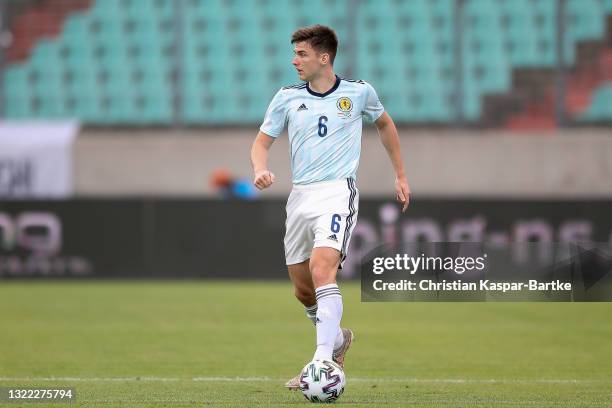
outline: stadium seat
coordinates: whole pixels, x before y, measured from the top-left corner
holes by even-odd
[[[95,96],[100,92],[101,86],[98,79],[98,72],[92,65],[91,69],[73,70],[69,69],[63,72],[65,76],[64,81],[67,93],[76,96],[80,94]]]
[[[4,74],[3,87],[7,96],[15,97],[28,93],[30,85],[28,65],[24,64],[15,64],[7,69]]]
[[[91,21],[85,13],[78,12],[68,16],[63,26],[62,33],[63,37],[79,39],[86,42],[92,33],[91,25]]]
[[[29,97],[21,95],[14,97],[8,94],[4,99],[4,113],[7,118],[16,119],[22,119],[31,118],[33,114],[32,113],[30,107],[31,102]]]
[[[612,82],[608,82],[598,87],[594,94],[593,98],[590,105],[585,112],[584,112],[577,118],[581,121],[597,121],[612,120]]]
[[[89,123],[104,123],[100,119],[101,113],[100,100],[97,93],[89,94],[85,94],[81,92],[75,92],[73,95],[67,98],[68,104],[67,103],[66,113],[68,117],[81,119]]]
[[[318,23],[330,25],[336,29],[341,41],[334,69],[341,76],[366,80],[375,86],[383,102],[400,122],[446,122],[454,120],[454,106],[449,102],[456,91],[457,58],[455,46],[461,42],[463,100],[461,105],[467,120],[479,121],[483,96],[488,94],[507,92],[511,87],[512,70],[524,67],[554,67],[556,60],[556,42],[557,0],[464,0],[461,18],[463,38],[455,37],[455,14],[457,3],[453,0],[364,0],[354,4],[339,0],[190,0],[178,4],[172,0],[96,0],[89,10],[76,12],[67,17],[58,36],[41,40],[33,47],[27,62],[8,66],[4,72],[5,117],[77,117],[91,123],[118,124],[174,123],[175,115],[172,95],[180,89],[178,119],[193,124],[258,123],[273,93],[283,86],[300,82],[291,64],[292,54],[290,35],[297,26]],[[567,0],[565,61],[574,64],[577,43],[603,37],[605,14],[612,14],[612,0]],[[596,92],[592,105],[581,116],[581,120],[606,117],[609,88],[609,84]],[[349,54],[347,45],[351,42],[355,48]],[[176,20],[180,23],[181,31],[176,33]]]

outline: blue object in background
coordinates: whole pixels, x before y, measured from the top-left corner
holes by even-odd
[[[258,198],[259,192],[255,187],[250,180],[244,179],[238,179],[233,182],[231,186],[231,196],[228,198],[236,198],[246,200],[252,200]]]

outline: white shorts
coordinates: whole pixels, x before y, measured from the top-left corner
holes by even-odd
[[[352,232],[356,224],[359,204],[359,193],[355,185],[353,178],[340,180],[327,181],[305,185],[294,185],[286,206],[287,217],[286,222],[286,233],[284,241],[286,264],[290,265],[300,263],[310,258],[313,248],[320,247],[329,247],[337,249],[341,254],[341,265],[346,256]]]

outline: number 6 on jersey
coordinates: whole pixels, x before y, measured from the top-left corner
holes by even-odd
[[[327,132],[327,126],[324,124],[327,122],[328,118],[325,116],[321,116],[320,118],[319,116],[318,127],[318,134],[321,138],[322,137],[326,136]]]

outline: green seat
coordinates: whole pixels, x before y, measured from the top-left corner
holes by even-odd
[[[219,37],[222,29],[224,29],[224,23],[220,19],[209,16],[204,16],[194,13],[185,15],[185,18],[183,28],[183,40],[187,43],[191,41],[201,41],[204,39],[211,39]]]
[[[444,93],[440,92],[437,92],[430,95],[424,99],[424,108],[425,114],[429,121],[436,123],[440,123],[445,122],[451,120],[453,112]]]
[[[63,97],[52,97],[40,98],[38,108],[34,114],[37,118],[48,119],[61,119],[70,117],[69,113],[67,112],[64,98]]]
[[[247,41],[252,42],[252,38],[258,38],[263,32],[260,25],[251,19],[244,17],[246,18],[233,18],[225,21],[225,22],[222,26],[221,34],[224,35],[226,40],[241,41]],[[276,33],[281,33],[286,34],[286,31],[281,29]],[[275,27],[282,27],[277,20]]]
[[[286,44],[289,44],[289,40],[293,32],[298,24],[292,24],[287,22],[289,21],[277,17],[268,21],[269,18],[261,18],[250,27],[243,27],[239,38],[243,40],[249,40],[249,35],[258,35],[259,38],[271,41],[280,40]],[[265,40],[260,43],[261,46],[265,45]]]
[[[78,44],[62,44],[62,58],[64,66],[68,69],[75,70],[79,70],[85,67],[95,66],[97,63],[97,59],[94,48],[78,42]]]
[[[4,93],[3,95],[5,116],[9,118],[19,118],[26,117],[29,113],[30,105],[31,87],[29,78],[30,74],[28,64],[15,64],[5,69],[3,79],[3,87]]]
[[[122,11],[127,19],[139,19],[152,21],[156,21],[173,18],[173,5],[171,0],[135,0],[137,1],[128,2]]]
[[[500,8],[500,12],[502,15],[506,15],[520,23],[526,23],[526,21],[532,14],[534,10],[533,4],[533,0],[513,0],[509,1],[502,1],[498,3]],[[481,6],[484,6],[484,3],[494,3],[487,0],[479,0]]]
[[[407,65],[405,70],[407,75],[406,80],[406,87],[411,90],[428,95],[433,92],[438,92],[441,86],[440,69],[435,65],[428,65],[421,63]],[[401,86],[402,82],[394,83],[389,84],[393,87]]]
[[[491,2],[487,1],[488,6],[482,7],[482,3],[477,3],[472,1],[472,2],[467,3],[463,13],[463,19],[464,35],[471,35],[478,39],[484,39],[490,36],[501,37],[500,22],[500,13],[499,9],[495,7],[491,7]]]
[[[564,53],[566,58],[566,63],[571,65],[575,63],[575,51],[577,43],[581,41],[599,38],[603,35],[604,29],[604,9],[600,1],[594,0],[568,0],[566,10],[566,29]]]
[[[436,16],[452,20],[453,14],[454,0],[438,0],[434,1],[431,1],[427,3],[430,10],[430,14],[435,17]]]
[[[77,70],[73,71],[65,71],[65,82],[64,80],[66,94],[70,97],[77,97],[86,96],[97,97],[101,89],[101,86],[98,81],[98,75],[96,71],[92,70]]]
[[[30,61],[35,65],[59,66],[62,62],[61,51],[61,46],[57,41],[41,40],[36,45],[32,51],[30,58]]]
[[[237,124],[246,124],[261,120],[261,117],[257,118],[250,116],[254,112],[251,108],[253,105],[253,97],[249,92],[239,91],[231,93],[225,98],[225,105],[227,108],[228,112],[231,112]],[[225,115],[226,120],[229,118]]]
[[[191,0],[183,3],[183,18],[188,18],[192,16],[205,17],[210,15],[213,16],[219,16],[219,8],[221,7],[216,0]]]
[[[105,81],[101,84],[103,92],[117,96],[118,95],[122,95],[129,94],[134,89],[134,82],[131,76],[131,72],[118,65],[116,66],[109,66],[104,69],[104,73]]]
[[[544,36],[536,35],[536,49],[538,54],[539,66],[552,67],[556,66],[557,58],[556,41],[554,40],[550,41],[549,36]]]
[[[180,55],[178,86],[181,92],[180,117],[188,123],[201,124],[258,123],[271,98],[280,87],[300,82],[291,64],[293,48],[288,39],[297,26],[321,23],[334,27],[340,36],[340,51],[333,68],[339,75],[372,82],[387,108],[397,120],[411,122],[445,122],[453,119],[454,107],[448,102],[455,90],[454,20],[455,0],[362,0],[350,4],[355,15],[356,28],[343,0],[188,0],[181,3],[182,16],[175,16],[179,4],[173,0],[96,0],[88,11],[67,16],[59,37],[40,40],[33,48],[27,63],[7,67],[3,78],[6,115],[14,117],[77,117],[89,123],[114,124],[165,124],[174,122],[173,92],[175,84],[170,80],[175,64],[174,55]],[[464,0],[463,5],[463,77],[464,100],[460,103],[468,121],[481,118],[481,105],[484,95],[510,90],[512,70],[521,67],[554,67],[556,60],[556,0]],[[567,35],[564,47],[568,63],[574,64],[576,47],[580,41],[603,38],[605,12],[612,13],[612,0],[567,0]],[[592,105],[578,119],[607,117],[609,87],[596,91]],[[350,33],[355,41],[354,60],[345,48]],[[175,32],[175,17],[183,22],[179,33]],[[184,42],[176,50],[176,41],[180,38]]]
[[[229,75],[228,75],[221,69],[210,69],[192,70],[184,71],[184,79],[186,87],[196,87],[199,89],[204,89],[215,94],[220,94],[225,93],[233,88],[234,85]]]
[[[29,96],[21,95],[14,95],[10,96],[6,96],[4,99],[4,117],[8,119],[21,119],[30,118],[34,115],[31,110],[31,100]]]
[[[603,8],[599,0],[568,0],[567,5],[566,12],[569,18],[567,28],[573,34],[572,36],[577,40],[595,39],[601,37],[604,32]]]
[[[141,105],[137,104],[138,114],[139,120],[144,123],[165,124],[170,124],[173,120],[173,110],[171,93],[168,91],[153,89],[136,95],[141,98],[144,103]]]
[[[234,17],[242,18],[243,17],[249,19],[260,13],[263,8],[269,7],[269,5],[264,2],[260,3],[254,0],[244,0],[233,2],[227,2],[223,0],[212,0],[204,3],[204,12],[208,14],[219,15],[227,18]]]
[[[586,110],[578,116],[578,120],[586,122],[591,121],[612,121],[612,82],[610,82],[602,85],[596,90],[590,105]]]
[[[76,95],[69,100],[72,102],[66,109],[66,114],[71,117],[77,118],[88,123],[96,123],[100,122],[100,115],[101,110],[99,98],[95,95],[88,94],[86,95],[80,94],[82,95]]]
[[[531,2],[531,6],[536,13],[540,13],[554,18],[556,13],[558,4],[557,0],[540,0]]]
[[[400,9],[398,10],[394,10],[393,7],[394,2],[390,2],[392,7],[387,6],[387,10],[391,13],[395,13],[399,11],[410,14],[414,19],[418,21],[426,19],[429,19],[432,10],[431,7],[431,2],[428,0],[412,0],[414,1],[409,1],[397,3]],[[374,12],[376,5],[376,1],[371,1],[370,4],[372,8],[371,11]]]
[[[31,95],[44,99],[64,99],[66,89],[63,80],[59,72],[46,72],[42,74],[40,78],[32,84],[31,91]]]
[[[429,120],[427,113],[425,102],[425,100],[430,96],[424,93],[414,92],[409,92],[407,95],[408,99],[407,100],[408,105],[407,107],[410,112],[411,116],[411,120],[415,122],[428,122]]]
[[[199,102],[205,105],[203,105],[202,115],[200,119],[203,124],[217,125],[222,124],[232,119],[241,112],[235,112],[230,105],[232,95],[219,95],[216,95],[205,104],[205,102]]]
[[[463,12],[463,20],[464,22],[474,26],[486,25],[488,26],[495,22],[499,23],[499,19],[500,13],[504,11],[496,3],[489,0],[468,0],[464,3]],[[452,11],[452,6],[448,9]]]
[[[110,123],[117,124],[123,123],[138,122],[138,107],[133,93],[127,90],[123,92],[107,95],[109,103],[108,107],[105,111],[104,119]]]
[[[93,48],[91,52],[93,53],[96,59],[96,63],[103,67],[113,66],[116,65],[124,67],[126,62],[130,56],[126,42],[124,40],[116,41],[120,38],[106,37],[99,37],[89,45]]]
[[[188,89],[187,92],[183,93],[182,102],[182,108],[180,112],[180,119],[188,124],[204,124],[206,120],[206,116],[209,109],[205,102],[207,96],[196,89]],[[213,96],[208,96],[210,98]]]
[[[470,121],[476,121],[480,118],[481,114],[481,95],[477,91],[475,87],[466,86],[464,89],[464,97],[461,105],[463,112],[463,116],[465,120]]]
[[[400,91],[388,92],[379,96],[381,102],[385,108],[394,119],[395,121],[408,122],[417,120],[416,115],[410,108],[408,93],[403,90]]]
[[[146,95],[151,95],[155,94],[160,95],[162,94],[167,95],[171,95],[172,89],[172,85],[168,73],[162,70],[152,69],[139,71],[139,75],[132,78],[132,86],[139,92]]]
[[[132,66],[143,69],[169,70],[173,63],[174,62],[171,57],[165,55],[162,49],[156,48],[151,48],[133,45],[130,48],[130,59]]]
[[[3,87],[5,95],[12,99],[20,99],[28,96],[30,92],[30,83],[28,66],[24,64],[15,64],[6,69],[4,73],[3,83]]]
[[[253,11],[269,17],[285,20],[294,18],[296,9],[290,1],[265,1],[259,4],[255,1],[251,0],[243,0],[242,4],[236,3],[237,8],[246,8],[246,12],[250,11],[249,15],[245,13],[246,17],[254,15]],[[233,16],[237,14],[237,10],[233,9],[232,12]],[[248,9],[250,5],[251,10]]]
[[[532,41],[528,41],[526,42],[516,42],[508,43],[508,45],[512,45],[512,47],[508,49],[508,58],[513,67],[531,67],[540,65],[540,56],[538,53],[537,45]]]
[[[104,18],[110,20],[119,16],[123,15],[125,11],[122,0],[96,0],[90,10],[91,15]]]
[[[61,36],[64,38],[71,38],[80,39],[82,42],[89,38],[92,32],[91,29],[91,21],[88,15],[83,13],[78,12],[68,16],[62,28]]]
[[[509,71],[505,65],[495,65],[490,64],[486,65],[475,65],[469,66],[467,74],[471,76],[473,81],[478,84],[478,89],[482,94],[489,93],[503,92],[510,88],[510,80]]]

